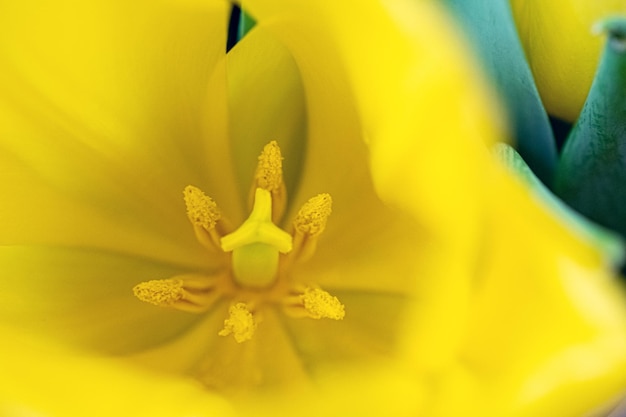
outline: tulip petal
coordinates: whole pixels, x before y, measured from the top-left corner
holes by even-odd
[[[371,186],[366,179],[371,177],[377,193],[388,203],[410,209],[424,224],[443,229],[458,238],[473,228],[477,199],[473,185],[480,176],[472,159],[473,155],[486,156],[478,144],[494,140],[496,119],[490,101],[484,97],[484,85],[458,43],[438,10],[428,2],[395,2],[393,7],[371,2],[360,7],[361,18],[345,21],[339,17],[349,10],[342,5],[296,4],[285,5],[278,2],[247,2],[249,11],[264,25],[263,18],[267,14],[268,26],[289,48],[301,69],[307,95],[310,129],[305,172],[301,189],[330,192],[334,199],[343,198],[345,203],[337,203],[332,216],[341,224],[368,208],[368,204],[360,204]],[[458,118],[464,123],[448,123],[444,121]],[[360,144],[364,136],[370,147]],[[369,177],[367,165],[371,166],[373,175]],[[424,40],[438,38],[437,44]],[[321,21],[325,22],[324,27],[314,26]]]
[[[176,378],[130,366],[124,361],[90,355],[76,351],[42,338],[38,338],[2,325],[3,337],[12,343],[3,343],[0,349],[0,367],[4,376],[0,382],[0,416],[55,416],[76,417],[88,415],[95,417],[124,416],[158,416],[189,417],[236,416],[233,408],[226,400],[206,390],[195,381],[180,377]]]
[[[528,196],[528,191],[511,187],[496,179],[494,195],[502,196],[502,187],[508,188],[506,199],[494,199],[488,225],[485,253],[474,289],[466,337],[459,351],[459,361],[449,375],[443,377],[441,397],[446,399],[432,415],[455,415],[460,411],[488,416],[580,416],[612,400],[626,387],[626,313],[623,290],[609,272],[600,267],[605,263],[602,254],[589,249],[589,243],[573,238],[567,229],[555,221]],[[510,250],[513,246],[525,250]]]
[[[583,238],[593,243],[595,247],[603,251],[609,264],[618,267],[624,262],[626,254],[626,247],[619,235],[589,220],[568,206],[551,192],[534,174],[519,154],[512,148],[505,144],[499,144],[494,147],[494,152],[507,168],[528,185],[546,207],[555,214],[555,217],[569,227],[571,231],[578,234]]]
[[[205,92],[200,87],[205,86],[217,59],[224,54],[227,14],[227,3],[209,3],[203,8],[162,3],[158,5],[117,2],[97,4],[68,1],[33,1],[3,4],[0,16],[0,157],[4,180],[0,185],[0,194],[6,197],[0,210],[4,221],[1,239],[2,244],[81,244],[195,265],[202,264],[199,245],[194,242],[185,218],[181,192],[188,183],[203,185],[227,175],[232,171],[204,166],[203,158],[208,148],[199,126]]]
[[[577,119],[589,90],[599,61],[602,45],[601,39],[592,34],[592,26],[599,20],[614,14],[626,14],[626,6],[622,0],[598,0],[594,1],[578,0],[549,1],[537,0],[510,0],[522,42],[540,94],[548,113],[572,123]]]
[[[250,340],[239,343],[231,336],[219,336],[218,332],[223,328],[229,305],[229,302],[222,302],[207,318],[193,328],[175,339],[127,357],[132,363],[174,374],[185,374],[190,375],[201,381],[207,388],[228,395],[239,395],[256,390],[293,390],[293,392],[309,389],[311,384],[311,376],[304,362],[308,358],[302,357],[294,344],[293,336],[285,330],[278,313],[271,307],[255,313],[255,317],[259,322],[259,326]],[[289,380],[288,388],[283,384]]]
[[[438,10],[428,3],[396,2],[394,7],[373,2],[359,5],[360,19],[346,21],[341,18],[344,6],[307,3],[246,2],[248,9],[261,26],[274,33],[291,51],[301,71],[307,99],[309,139],[303,176],[296,202],[321,192],[327,192],[333,196],[333,212],[319,241],[317,254],[293,274],[298,281],[318,283],[332,289],[400,294],[395,309],[402,309],[407,295],[415,293],[424,312],[414,331],[423,341],[423,361],[435,366],[449,356],[461,329],[469,282],[467,262],[471,263],[480,191],[476,186],[481,175],[473,160],[487,157],[484,144],[494,139],[497,122],[479,76],[469,68],[473,68]],[[450,117],[463,123],[449,123]],[[430,317],[439,319],[435,326]]]
[[[307,141],[306,135],[307,123],[304,93],[298,69],[289,52],[273,35],[262,28],[256,28],[245,36],[228,54],[226,66],[228,89],[229,121],[229,134],[236,177],[243,207],[249,203],[250,188],[257,165],[257,158],[266,144],[275,139],[279,146],[284,159],[283,164],[284,178],[287,189],[288,196],[293,195],[301,175],[301,168]]]
[[[337,417],[357,415],[362,416],[395,416],[399,417],[426,416],[422,411],[428,395],[428,387],[420,382],[416,382],[401,364],[391,361],[378,363],[366,363],[358,367],[336,366],[326,369],[317,376],[316,389],[309,392],[280,396],[279,401],[274,395],[254,396],[253,400],[242,404],[242,415],[275,416],[278,407],[284,415],[296,415],[304,417],[313,417],[322,416]]]
[[[133,295],[131,288],[144,280],[168,278],[185,271],[174,265],[160,264],[149,260],[89,249],[35,246],[0,247],[0,262],[3,266],[3,289],[0,293],[0,315],[2,320],[43,335],[52,336],[101,353],[128,353],[172,339],[193,326],[199,317],[191,314],[161,309],[138,301]]]

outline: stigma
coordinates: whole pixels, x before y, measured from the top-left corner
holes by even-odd
[[[139,300],[161,307],[172,308],[191,313],[207,313],[218,300],[230,300],[230,305],[223,329],[217,335],[227,337],[232,336],[237,343],[243,343],[253,338],[260,321],[257,316],[265,308],[279,308],[287,315],[300,318],[342,320],[345,315],[345,307],[337,298],[313,283],[299,282],[293,272],[294,265],[309,261],[315,253],[318,239],[323,233],[332,210],[332,197],[323,193],[309,199],[296,213],[288,232],[279,226],[287,207],[287,195],[282,172],[282,156],[278,144],[273,140],[264,147],[259,157],[250,192],[250,214],[238,227],[234,228],[214,200],[197,187],[190,185],[184,188],[183,194],[187,216],[198,242],[207,249],[207,256],[220,260],[222,265],[216,272],[205,274],[198,272],[139,283],[132,289]]]
[[[279,253],[286,254],[292,250],[292,236],[275,225],[272,221],[272,199],[270,191],[257,187],[255,195],[254,205],[251,213],[247,220],[235,231],[221,238],[221,247],[224,252],[232,252],[232,269],[234,281],[241,285],[258,288],[267,287],[275,282],[278,270]]]

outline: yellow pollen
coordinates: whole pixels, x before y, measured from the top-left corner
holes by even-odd
[[[134,295],[142,301],[159,306],[169,306],[181,300],[184,296],[183,283],[182,279],[166,279],[162,280],[153,280],[140,283],[133,288]]]
[[[282,160],[283,160],[280,149],[276,141],[272,141],[266,145],[258,158],[258,164],[255,176],[257,187],[273,192],[280,190],[283,185]]]
[[[221,293],[216,287],[217,283],[222,277],[191,273],[178,275],[167,279],[146,281],[136,285],[133,289],[134,295],[140,300],[157,306],[173,308],[183,311],[197,313],[207,311],[213,304],[217,300],[221,297]]]
[[[329,194],[323,193],[325,194],[320,194],[308,200],[299,211],[294,221],[294,227],[297,231],[310,236],[316,236],[322,233],[326,226],[327,220],[332,211],[332,199]]]
[[[224,322],[224,328],[217,334],[220,336],[227,336],[232,334],[238,344],[251,339],[257,327],[257,324],[252,314],[245,303],[238,303],[229,307],[229,317]]]
[[[202,192],[199,188],[189,185],[184,190],[184,198],[187,209],[187,215],[192,224],[203,227],[204,229],[209,230],[214,229],[217,221],[221,218],[221,214],[214,200]]]
[[[345,314],[344,306],[338,299],[327,292],[318,288],[307,288],[304,293],[300,297],[305,309],[308,313],[309,317],[316,319],[325,318],[329,318],[335,320],[341,320],[344,318]]]
[[[280,148],[276,141],[270,141],[263,149],[258,158],[258,162],[253,183],[250,192],[250,202],[254,201],[256,190],[259,188],[268,191],[272,198],[272,221],[278,223],[281,219],[285,211],[287,204],[287,193],[285,184],[283,179],[282,162],[283,159]]]

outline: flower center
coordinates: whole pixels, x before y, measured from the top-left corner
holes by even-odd
[[[248,219],[235,231],[221,238],[221,248],[226,252],[232,252],[232,271],[234,281],[243,286],[259,288],[267,287],[273,284],[276,280],[278,269],[279,253],[289,253],[292,249],[292,236],[275,225],[272,221],[272,199],[271,194],[267,189],[257,188],[255,194],[254,206]]]
[[[345,316],[344,307],[338,299],[317,286],[295,282],[291,275],[292,265],[308,260],[314,253],[319,235],[324,231],[331,209],[332,201],[329,194],[321,194],[312,198],[300,209],[293,222],[291,234],[274,224],[282,218],[287,202],[286,189],[283,181],[281,152],[276,142],[272,141],[265,146],[259,158],[251,193],[253,203],[249,217],[234,231],[223,216],[215,201],[194,186],[187,186],[184,191],[184,200],[187,207],[187,214],[197,238],[212,256],[223,259],[224,266],[215,274],[192,273],[161,280],[152,280],[138,284],[133,290],[136,297],[145,302],[162,307],[168,307],[195,313],[205,313],[216,301],[226,298],[232,301],[223,328],[218,334],[222,336],[232,335],[237,342],[241,343],[251,339],[257,327],[257,312],[265,305],[277,305],[287,314],[293,317],[326,318],[341,320]]]

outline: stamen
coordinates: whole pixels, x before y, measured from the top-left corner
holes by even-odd
[[[189,185],[184,190],[184,200],[186,205],[188,218],[194,227],[194,231],[198,240],[207,248],[212,249],[219,248],[219,241],[220,237],[216,229],[217,222],[221,219],[221,214],[214,200],[202,192],[199,188]]]
[[[238,303],[229,307],[229,317],[224,322],[224,328],[217,334],[220,336],[227,336],[232,334],[238,344],[251,339],[257,327],[257,324],[252,314],[245,303]]]
[[[133,289],[134,295],[140,300],[161,307],[170,307],[184,311],[197,313],[206,311],[221,295],[215,289],[215,278],[201,275],[187,274],[161,280],[151,280],[137,284]]]
[[[183,281],[180,279],[165,279],[163,280],[153,280],[140,283],[133,288],[134,295],[142,301],[159,306],[170,306],[183,298]]]
[[[192,224],[200,226],[208,230],[214,228],[221,215],[214,200],[202,192],[199,188],[189,185],[184,190],[184,199],[186,204],[188,217],[192,223]]]
[[[329,318],[335,320],[342,320],[345,315],[345,311],[344,306],[338,299],[327,292],[318,288],[307,288],[301,296],[302,302],[306,311],[309,313],[309,317],[316,319],[325,318]]]
[[[292,236],[273,224],[271,218],[272,198],[269,191],[257,187],[255,198],[254,207],[248,219],[234,232],[221,238],[221,247],[226,252],[233,251],[232,262],[234,278],[241,285],[259,288],[269,286],[275,281],[278,268],[279,253],[286,253],[292,250]]]
[[[328,218],[332,211],[332,197],[328,194],[324,193],[316,196],[308,200],[299,211],[293,223],[294,231],[294,251],[290,256],[291,260],[305,261],[311,257],[315,251],[317,244],[317,238],[324,230],[326,226]]]
[[[294,227],[297,232],[313,237],[317,236],[323,232],[326,226],[327,220],[332,211],[332,199],[329,194],[323,193],[325,194],[320,194],[308,200],[299,211],[294,221]]]
[[[295,318],[303,318],[307,317],[315,319],[327,318],[335,320],[342,320],[345,316],[345,308],[338,298],[319,288],[305,287],[300,288],[293,288],[293,294],[282,299],[283,311],[287,314]]]
[[[276,141],[270,141],[264,148],[258,159],[258,163],[255,175],[255,178],[252,190],[255,194],[257,188],[261,188],[270,192],[273,203],[272,220],[278,223],[284,212],[287,200],[286,189],[283,179],[282,161],[283,159],[280,149]]]
[[[258,158],[258,164],[255,176],[258,187],[268,191],[273,192],[281,188],[283,185],[282,162],[283,158],[279,147],[276,141],[272,141],[266,145]]]

